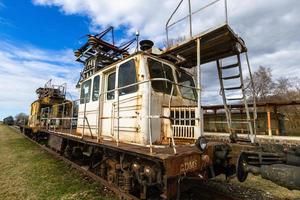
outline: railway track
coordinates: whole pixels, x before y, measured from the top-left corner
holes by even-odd
[[[72,161],[53,150],[44,145],[39,143],[31,138],[22,133],[17,127],[13,127],[14,129],[27,139],[37,145],[42,149],[56,158],[63,161],[69,165],[73,168],[79,171],[90,178],[100,183],[114,193],[119,199],[126,200],[138,200],[138,198],[130,194],[124,192],[114,185],[109,183],[105,180],[88,169],[88,167],[79,164]],[[190,180],[184,185],[190,187],[186,192],[182,192],[178,198],[184,200],[203,200],[207,199],[212,200],[239,200],[240,198],[233,197],[233,196],[228,194],[228,193],[217,190],[216,185],[210,184],[208,182],[204,183],[200,181],[196,180]]]

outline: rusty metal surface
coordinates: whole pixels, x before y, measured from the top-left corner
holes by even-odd
[[[60,155],[56,152],[50,149],[45,146],[38,143],[30,138],[25,136],[30,140],[57,158],[64,161],[72,167],[78,170],[91,178],[96,181],[98,181],[105,186],[115,193],[120,199],[129,199],[133,200],[140,199],[130,194],[126,193],[119,188],[100,177],[94,173],[88,170],[66,158]],[[210,199],[239,199],[234,197],[229,194],[224,193],[220,191],[216,191],[204,182],[202,180],[206,180],[206,176],[200,180],[199,176],[196,178],[190,178],[188,183],[184,181],[181,186],[188,186],[193,189],[188,191],[190,193],[191,191],[194,195],[192,199],[201,199],[205,198]],[[166,199],[170,199],[170,197],[176,198],[177,193],[178,189],[178,179],[175,177],[169,177],[167,180],[167,192],[160,196],[163,198],[165,194]],[[185,160],[188,162],[195,159],[193,154],[186,158],[182,157],[174,157],[175,159],[171,159],[168,165],[170,171],[174,167],[178,169],[176,166],[181,160]],[[202,163],[202,167],[204,167],[211,162],[206,155],[201,157],[197,154],[201,160],[197,159]],[[183,167],[185,169],[189,169],[189,167],[194,165],[188,165]],[[185,170],[179,169],[183,172]],[[209,150],[208,153],[213,151]],[[184,195],[180,196],[184,198]],[[212,145],[216,145],[216,143]]]
[[[172,147],[160,148],[153,148],[153,152],[151,155],[149,152],[149,148],[144,146],[137,146],[137,145],[121,143],[117,146],[114,141],[105,141],[97,142],[96,139],[87,138],[81,139],[59,134],[59,136],[85,143],[89,145],[93,145],[112,150],[116,152],[122,152],[136,157],[140,159],[143,158],[152,162],[161,163],[160,167],[161,166],[164,172],[165,186],[165,196],[170,197],[176,196],[178,188],[178,178],[182,176],[200,177],[204,180],[208,180],[208,166],[212,163],[210,157],[213,151],[208,151],[203,154],[194,146],[189,145],[179,146],[177,148],[177,154],[174,154]],[[54,133],[48,133],[51,134],[56,134]]]
[[[118,146],[115,141],[103,140],[97,141],[97,139],[85,136],[83,139],[80,135],[59,134],[54,132],[43,131],[50,133],[48,134],[53,134],[58,135],[65,138],[70,139],[76,140],[85,143],[90,143],[96,145],[101,145],[109,148],[123,150],[121,151],[130,152],[136,154],[143,155],[149,157],[155,158],[161,160],[165,160],[174,157],[184,156],[192,154],[196,154],[200,155],[200,153],[198,149],[193,145],[179,145],[175,148],[177,149],[177,154],[174,154],[173,148],[169,146],[168,146],[153,148],[153,152],[152,155],[149,151],[149,147],[144,146],[140,145],[126,143],[122,143],[120,142]]]

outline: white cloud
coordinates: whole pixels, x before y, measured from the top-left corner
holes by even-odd
[[[248,45],[252,66],[254,70],[260,65],[268,66],[273,70],[275,79],[281,76],[300,76],[299,38],[300,32],[300,0],[294,0],[285,1],[279,0],[228,0],[229,10],[229,21],[235,31],[241,35]],[[8,42],[1,41],[0,46],[0,111],[27,111],[31,101],[35,99],[34,91],[38,87],[43,85],[50,77],[61,83],[67,81],[69,89],[76,93],[74,86],[79,75],[80,68],[73,60],[72,50],[68,49],[59,51],[43,50],[30,45],[21,46]],[[97,30],[112,25],[119,29],[126,27],[126,33],[124,37],[133,37],[135,30],[140,30],[142,38],[149,38],[161,44],[165,37],[165,23],[179,1],[173,0],[129,0],[125,1],[117,0],[33,0],[34,5],[47,6],[56,6],[67,15],[87,15],[91,20],[90,30]],[[215,64],[210,64],[203,67],[204,100],[208,105],[214,98],[214,103],[218,103],[218,82]],[[222,5],[216,5],[202,14],[194,17],[193,31],[202,30],[211,25],[221,23],[224,19],[224,11]],[[187,34],[187,25],[185,20],[184,24],[179,25],[179,29],[173,29],[174,34]],[[192,0],[194,10],[212,0]],[[178,19],[187,13],[187,3],[174,18]],[[0,0],[0,7],[3,5]]]
[[[268,60],[270,66],[279,64],[274,62],[267,55],[280,51],[290,51],[291,45],[295,50],[300,44],[299,36],[300,32],[300,1],[296,0],[283,1],[281,0],[227,0],[228,4],[229,22],[239,35],[241,35],[248,45],[252,58],[259,59],[255,57],[263,57]],[[91,27],[105,27],[111,25],[121,28],[126,27],[129,35],[136,30],[140,30],[142,37],[151,39],[161,44],[165,37],[165,23],[177,5],[179,1],[169,0],[142,0],[126,0],[128,1],[112,0],[108,1],[104,0],[33,0],[34,4],[48,6],[57,6],[66,14],[79,14],[88,16],[91,20]],[[222,0],[219,3],[193,16],[193,28],[194,32],[222,23],[224,20],[224,5]],[[183,22],[177,25],[180,28],[173,28],[173,33],[178,35],[187,34],[188,19]],[[177,14],[174,15],[174,20],[186,15],[188,10],[187,1],[184,1]],[[191,0],[192,4],[192,10],[194,11],[213,0]],[[290,59],[295,59],[293,52],[291,50]],[[282,60],[281,66],[285,65]]]
[[[108,1],[102,0],[97,1],[89,0],[84,1],[76,0],[36,0],[32,1],[37,5],[57,6],[66,14],[81,14],[86,15],[91,18],[92,26],[97,27],[104,27],[112,25],[117,27],[124,26],[128,27],[128,31],[133,34],[138,28],[144,37],[160,37],[162,34],[164,25],[167,19],[171,12],[170,8],[175,8],[177,1],[170,1],[153,0],[149,1],[129,0],[125,1],[113,0]]]
[[[97,26],[104,27],[111,25],[118,27],[122,26],[126,26],[131,34],[136,30],[139,29],[144,37],[150,37],[154,40],[162,40],[165,36],[165,23],[177,5],[179,1],[169,0],[142,0],[126,0],[128,1],[112,0],[108,1],[104,0],[87,0],[83,1],[79,0],[32,0],[36,5],[57,6],[66,14],[80,14],[88,16],[92,22],[91,27]],[[300,2],[296,0],[283,1],[281,0],[242,0],[228,0],[229,10],[229,19],[233,24],[242,34],[254,36],[260,33],[268,33],[268,26],[274,27],[283,23],[294,23],[299,22],[299,14],[298,10],[300,6]],[[224,13],[223,1],[222,1],[194,16],[194,29],[207,26],[208,24],[219,23],[224,20]],[[184,1],[174,18],[177,19],[187,14],[187,1]],[[192,0],[193,11],[212,1],[210,0]],[[250,24],[252,29],[250,33],[242,30]],[[183,30],[176,31],[177,34],[181,34]],[[188,20],[184,21],[186,27]]]
[[[229,22],[237,33],[242,36],[248,46],[253,70],[257,69],[259,65],[270,67],[273,71],[275,79],[281,76],[300,76],[299,38],[300,32],[300,0],[294,0],[285,1],[279,0],[227,0],[228,4]],[[127,1],[115,0],[108,1],[104,0],[32,0],[37,5],[58,6],[65,14],[79,14],[88,16],[91,20],[91,27],[95,28],[104,27],[111,25],[118,27],[123,26],[127,27],[128,34],[132,34],[137,29],[141,31],[142,37],[151,39],[161,44],[165,37],[165,23],[175,8],[179,1],[169,0],[131,0]],[[193,16],[193,27],[194,31],[202,30],[210,26],[218,24],[224,21],[224,12],[223,1],[202,13]],[[218,82],[215,63],[203,67],[204,91],[204,101],[208,103],[213,99],[220,99],[218,95]],[[186,20],[173,29],[173,33],[180,35],[186,35],[188,31],[187,28],[187,20]],[[212,0],[191,0],[194,11]],[[185,1],[183,6],[175,16],[175,20],[187,14],[187,1]]]
[[[77,90],[75,89],[75,85],[79,77],[79,73],[81,68],[74,60],[73,52],[69,49],[58,51],[39,49],[30,45],[17,45],[13,43],[1,41],[0,45],[0,117],[2,118],[9,114],[13,115],[20,112],[28,113],[31,102],[35,100],[36,98],[35,90],[39,87],[43,86],[47,80],[52,79],[54,80],[56,84],[62,84],[66,82],[68,86],[68,92],[77,96]]]

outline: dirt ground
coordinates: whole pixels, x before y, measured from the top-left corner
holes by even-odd
[[[62,161],[57,160],[21,135],[13,128],[5,126],[0,124],[0,199],[7,199],[11,200],[18,199],[44,199],[81,200],[91,199],[94,200],[101,200],[116,199],[111,192],[99,184],[82,175],[81,173],[71,168]],[[234,194],[239,194],[238,196],[248,200],[276,200],[280,199],[289,200],[300,199],[300,191],[291,191],[275,184],[270,181],[264,180],[259,177],[250,176],[245,183],[240,183],[235,179],[226,182],[222,176],[213,181],[217,182],[216,186]]]

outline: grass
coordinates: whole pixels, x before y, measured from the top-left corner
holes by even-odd
[[[15,130],[13,128],[2,125],[0,125],[0,195],[1,199],[17,200],[22,199],[34,200],[43,199],[82,200],[88,199],[95,200],[102,200],[115,199],[111,192],[110,192],[100,184],[95,182],[84,176],[79,172],[71,168],[62,161],[57,160],[33,143],[26,139]]]
[[[84,176],[79,172],[71,168],[62,161],[56,159],[25,138],[12,128],[0,124],[0,199],[18,200],[20,199],[33,200],[44,199],[55,200],[59,199],[64,200],[83,200],[87,199],[96,200],[103,200],[116,199],[106,188]],[[280,199],[293,199],[300,198],[300,191],[291,191],[259,177],[251,176],[243,183],[240,183],[235,179],[230,183],[248,188],[257,189]]]

